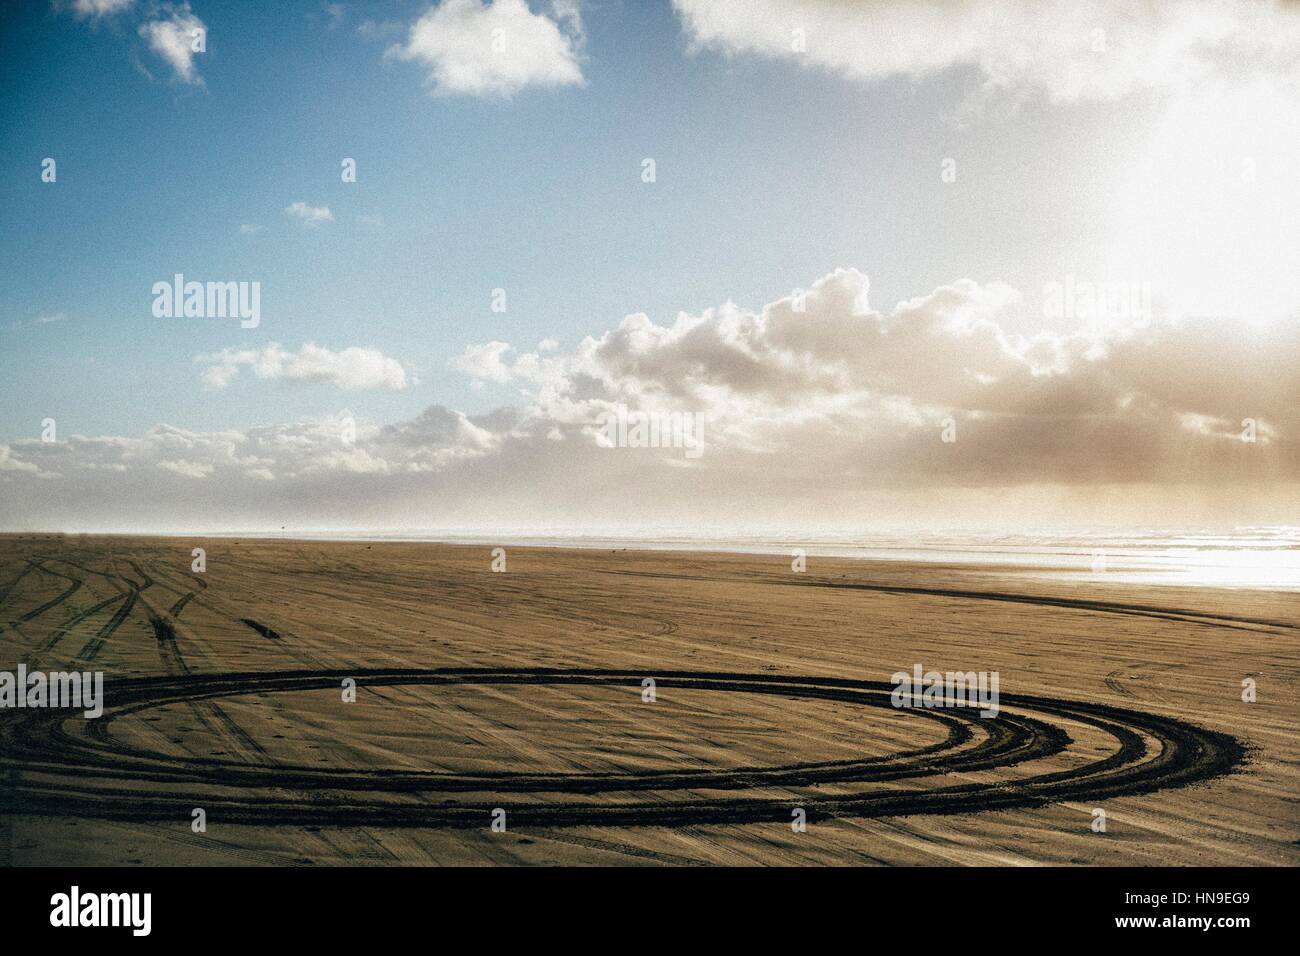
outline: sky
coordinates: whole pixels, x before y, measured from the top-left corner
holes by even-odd
[[[468,0],[266,4],[217,0],[28,0],[0,13],[0,529],[86,531],[704,529],[721,533],[845,529],[1299,523],[1300,334],[1300,8],[1274,3],[963,2]],[[158,285],[242,282],[257,315],[160,314]],[[697,448],[605,427],[618,414],[699,427]]]

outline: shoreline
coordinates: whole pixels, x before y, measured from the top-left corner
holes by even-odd
[[[433,545],[443,547],[506,547],[516,549],[630,552],[794,558],[801,553],[805,558],[883,564],[913,564],[1078,586],[1129,585],[1291,593],[1300,592],[1300,545],[1195,547],[1122,545],[1090,549],[1079,543],[1052,545],[1049,538],[1035,544],[1017,545],[952,541],[910,544],[754,541],[684,540],[603,536],[553,537],[530,535],[489,536],[485,534],[409,536],[323,532],[316,534],[235,533],[229,532],[202,533],[0,532],[0,540],[46,539],[57,540],[127,540],[252,541],[296,544]]]

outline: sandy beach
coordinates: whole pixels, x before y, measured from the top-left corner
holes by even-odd
[[[104,715],[46,708],[0,709],[0,864],[477,865],[481,864],[720,865],[1295,865],[1300,862],[1300,708],[1297,704],[1299,609],[1295,593],[1041,581],[1007,569],[812,558],[799,574],[786,556],[506,547],[504,572],[494,572],[491,546],[209,538],[9,536],[0,538],[0,670],[104,672]],[[914,668],[998,673],[1001,713],[891,707],[890,675]],[[205,549],[206,571],[192,572],[192,548]],[[1244,679],[1256,681],[1257,701],[1242,701]]]

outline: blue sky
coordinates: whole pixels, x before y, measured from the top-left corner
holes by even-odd
[[[549,336],[568,346],[640,310],[663,322],[728,300],[760,306],[840,266],[855,266],[872,275],[874,301],[887,306],[960,277],[1027,281],[1066,270],[1043,255],[1045,230],[1057,238],[1062,259],[1077,264],[1090,224],[1072,213],[1098,185],[1094,163],[1059,164],[1062,151],[1091,143],[1104,164],[1097,111],[1083,106],[1068,124],[1031,110],[962,130],[951,120],[962,77],[892,81],[864,89],[827,73],[691,50],[668,4],[599,4],[586,13],[583,88],[524,91],[507,100],[431,95],[420,67],[383,57],[400,35],[363,36],[354,10],[332,29],[322,7],[211,2],[195,8],[210,30],[201,88],[177,84],[131,29],[114,19],[88,24],[35,3],[5,29],[4,59],[23,84],[5,95],[0,174],[0,251],[8,276],[0,292],[4,325],[62,313],[63,323],[3,329],[4,437],[29,436],[47,414],[87,433],[143,431],[160,419],[191,429],[238,426],[347,408],[382,418],[410,415],[435,400],[472,410],[513,399],[507,391],[474,389],[446,364],[469,343],[497,338],[530,346]],[[199,388],[192,354],[269,343],[375,347],[415,370],[420,384],[403,392],[339,396],[330,389],[230,388],[217,401]],[[150,315],[151,285],[180,271],[193,278],[261,281],[264,318],[255,331],[220,323],[159,321]],[[330,208],[335,221],[310,231],[282,213],[296,200]],[[1025,179],[1056,187],[1035,198],[1053,219],[1036,228],[1018,195]],[[413,20],[416,6],[365,4],[364,18]],[[958,188],[938,189],[941,160],[960,157]],[[58,161],[58,183],[41,183],[38,164],[47,155]],[[340,182],[343,157],[358,160],[357,183]],[[489,310],[494,288],[507,291],[507,313]],[[656,159],[656,183],[640,182],[644,157]],[[971,239],[977,228],[1000,236],[997,245]]]
[[[439,5],[413,2],[259,4],[208,0],[172,5],[146,0],[71,0],[6,6],[0,44],[6,79],[0,98],[0,443],[32,441],[50,416],[65,435],[139,437],[160,424],[203,434],[319,419],[346,410],[377,426],[412,421],[432,405],[478,416],[499,406],[536,407],[537,385],[512,372],[475,375],[449,365],[469,347],[508,341],[517,356],[549,338],[563,355],[642,311],[660,328],[731,301],[754,312],[844,267],[870,276],[870,306],[882,312],[962,279],[1020,289],[1026,301],[998,318],[1007,331],[1069,333],[1071,322],[1038,313],[1039,290],[1065,276],[1153,280],[1157,299],[1218,254],[1214,247],[1291,222],[1297,189],[1281,175],[1296,150],[1269,137],[1279,112],[1261,111],[1257,126],[1192,140],[1207,165],[1183,172],[1159,166],[1190,154],[1175,113],[1196,94],[1149,77],[1127,48],[1104,67],[1030,64],[1008,77],[1003,41],[1022,51],[1075,30],[1066,59],[1085,56],[1089,23],[1112,24],[1112,50],[1130,25],[1100,2],[1091,20],[1002,40],[968,40],[927,39],[928,24],[873,26],[817,0],[754,8],[768,33],[728,21],[704,0],[530,4],[570,46],[581,83],[527,83],[506,95],[465,92],[431,80],[437,64],[417,49],[414,28]],[[359,389],[243,374],[214,389],[195,356],[270,346],[371,349],[401,364],[407,387]],[[189,279],[260,282],[262,318],[256,330],[218,319],[155,319],[150,287],[180,271]],[[1245,256],[1190,312],[1237,322],[1232,306],[1266,285],[1272,318],[1294,316],[1295,289],[1254,281],[1281,253]],[[188,78],[151,45],[142,27],[200,17],[207,40]],[[1296,106],[1291,72],[1281,68],[1250,101]],[[1265,175],[1251,197],[1235,196],[1242,156],[1257,156]],[[809,24],[812,50],[802,61],[781,51],[791,25]],[[1182,220],[1210,183],[1234,205]],[[313,227],[285,212],[294,202],[330,210],[330,220]],[[1174,32],[1163,18],[1139,37],[1153,49]],[[471,19],[487,8],[476,0],[448,0]],[[57,182],[41,182],[43,158],[57,159]],[[356,158],[357,182],[340,181],[343,158]],[[493,289],[506,290],[508,312],[491,311]],[[940,179],[945,157],[956,160],[956,182]],[[656,161],[656,181],[641,181],[644,158]],[[873,61],[880,35],[894,38]]]

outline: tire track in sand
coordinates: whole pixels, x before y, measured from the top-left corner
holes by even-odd
[[[110,734],[115,719],[164,705],[254,694],[333,688],[350,675],[362,686],[471,684],[640,687],[641,672],[576,669],[404,669],[250,672],[120,681],[104,718],[89,722],[52,710],[14,710],[0,715],[0,772],[16,766],[35,771],[0,797],[0,805],[13,812],[139,820],[185,817],[197,798],[228,822],[264,825],[482,827],[494,807],[505,809],[513,826],[682,826],[788,820],[790,806],[803,806],[809,820],[975,812],[1041,806],[1053,802],[1087,802],[1193,784],[1235,771],[1246,757],[1239,740],[1183,721],[1103,704],[1003,693],[999,717],[983,720],[965,709],[911,710],[916,717],[960,724],[945,743],[909,753],[812,765],[570,774],[491,772],[456,774],[390,770],[340,770],[173,757],[123,744]],[[721,672],[666,671],[655,675],[660,686],[838,701],[860,706],[891,707],[892,683]],[[1074,766],[993,783],[949,783],[953,774],[1012,766],[1053,755],[1072,740],[1054,721],[1087,725],[1114,740],[1113,753]],[[886,784],[860,792],[821,788],[825,784]],[[764,796],[773,787],[812,787],[802,795]],[[637,800],[637,791],[677,795],[677,799]],[[416,795],[446,795],[440,803],[411,802]],[[448,795],[488,793],[488,797],[463,802]],[[931,784],[910,789],[897,783],[914,779]],[[727,790],[757,792],[758,796],[728,797]],[[519,800],[531,794],[545,794],[542,800]]]

